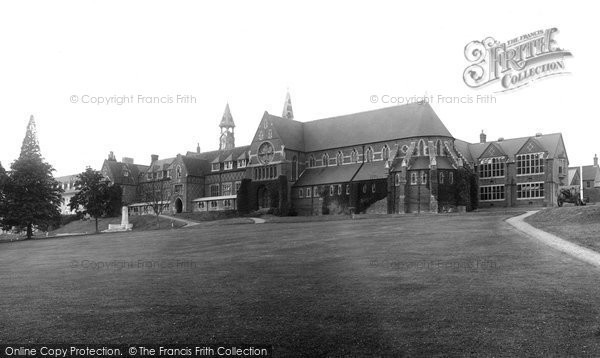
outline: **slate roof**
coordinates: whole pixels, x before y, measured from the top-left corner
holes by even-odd
[[[110,177],[113,183],[123,185],[137,185],[139,178],[139,174],[147,171],[149,167],[144,165],[136,164],[132,164],[120,162],[115,161],[105,160],[105,165],[107,165],[110,172]],[[128,176],[123,175],[125,169],[129,172]]]
[[[360,181],[378,179],[387,178],[389,170],[385,168],[385,161],[375,161],[371,162],[366,162],[360,169],[352,181]]]
[[[455,147],[467,158],[472,162],[476,161],[485,151],[491,143],[494,143],[502,149],[509,158],[513,158],[530,138],[537,142],[544,150],[548,152],[549,157],[556,157],[562,138],[562,133],[555,133],[544,135],[506,139],[501,141],[490,141],[483,143],[469,143],[459,140],[455,140]]]
[[[182,160],[187,170],[188,175],[195,176],[202,176],[210,172],[210,163],[206,160],[200,158],[196,158],[188,156],[182,156]]]
[[[313,168],[309,168],[304,171],[294,186],[307,186],[338,183],[349,182],[357,172],[361,164],[357,163],[358,164],[350,164],[344,165]]]
[[[281,117],[275,116],[265,112],[262,119],[267,118],[273,125],[276,131],[286,148],[303,152],[305,151],[304,140],[304,123],[289,119],[285,119]]]
[[[159,171],[168,170],[168,169],[172,163],[176,158],[174,156],[173,158],[169,158],[161,159],[154,161],[148,169],[147,171]]]
[[[600,180],[600,168],[592,165],[587,165],[589,166],[583,166],[582,177],[583,181],[588,181],[593,180],[591,181],[596,181]]]
[[[223,162],[227,158],[231,156],[233,160],[233,158],[238,158],[242,156],[246,152],[251,148],[248,145],[236,147],[232,149],[226,150],[217,150],[206,152],[197,153],[195,152],[187,152],[186,157],[201,159],[205,160],[209,162]]]
[[[303,123],[304,131],[304,144],[306,152],[391,140],[402,138],[425,136],[438,136],[453,137],[428,103],[414,103],[400,106],[396,106],[341,116],[322,119]]]

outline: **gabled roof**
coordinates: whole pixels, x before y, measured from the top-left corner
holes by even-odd
[[[105,160],[103,166],[107,167],[109,171],[109,176],[113,183],[117,184],[126,185],[136,185],[138,182],[140,173],[147,171],[149,167],[144,165],[136,164],[132,164],[120,162],[109,160]],[[128,175],[125,175],[125,171],[129,173]]]
[[[304,139],[304,123],[296,121],[292,119],[286,119],[272,115],[267,112],[265,112],[263,116],[263,120],[268,119],[273,125],[277,134],[285,146],[285,148],[305,152]]]
[[[568,185],[578,185],[580,184],[579,179],[579,167],[569,167],[568,170]]]
[[[228,150],[218,150],[200,153],[188,151],[186,155],[188,157],[196,158],[205,160],[209,162],[222,162],[231,155],[232,158],[236,158],[240,157],[250,149],[250,145],[236,147]]]
[[[428,103],[414,103],[405,105],[385,108],[341,116],[322,119],[303,123],[304,129],[304,144],[306,152],[370,143],[379,142],[403,138],[426,136],[438,136],[453,137]]]
[[[600,180],[600,167],[596,167],[592,165],[586,165],[588,166],[583,166],[582,176],[582,180],[587,181],[595,181]]]
[[[202,176],[205,174],[210,172],[210,163],[206,160],[189,156],[181,156],[182,161],[186,168],[188,175],[195,176]]]
[[[558,156],[558,151],[562,142],[562,133],[554,133],[552,134],[536,136],[505,139],[501,141],[494,141],[482,143],[469,143],[455,139],[455,147],[467,158],[467,150],[472,161],[479,159],[491,143],[493,143],[502,149],[509,158],[513,158],[523,147],[530,139],[540,145],[544,150],[548,152],[548,156],[552,158]]]
[[[173,158],[169,158],[161,159],[158,160],[153,162],[150,167],[148,167],[147,171],[153,172],[155,171],[159,171],[168,170],[168,169],[172,163],[176,158],[174,156]]]

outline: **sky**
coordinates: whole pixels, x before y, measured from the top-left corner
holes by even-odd
[[[151,153],[165,158],[195,150],[198,142],[202,151],[218,149],[219,121],[228,102],[236,125],[236,145],[249,145],[264,111],[281,116],[286,90],[290,91],[296,120],[306,121],[392,106],[391,98],[434,96],[431,105],[454,137],[476,143],[483,129],[489,140],[562,132],[571,166],[592,164],[594,153],[600,152],[595,96],[600,78],[596,60],[600,58],[594,12],[573,3],[553,1],[455,2],[325,1],[106,1],[77,1],[13,1],[0,3],[0,162],[7,168],[17,158],[30,114],[35,116],[42,155],[56,169],[55,176],[75,174],[89,166],[99,169],[111,150],[118,157],[133,157],[136,163],[149,164]],[[565,59],[566,75],[550,77],[514,91],[497,93],[488,88],[471,89],[463,82],[463,72],[468,65],[463,48],[471,41],[492,37],[501,42],[541,29],[557,27],[556,44],[574,55]],[[458,103],[450,97],[465,98],[493,94],[493,103]],[[172,98],[172,103],[147,103],[146,97]],[[113,103],[91,103],[95,98],[112,98]],[[125,97],[134,100],[118,105],[114,101]],[[194,103],[180,103],[177,96]]]

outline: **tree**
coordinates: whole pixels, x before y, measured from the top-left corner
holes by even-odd
[[[143,202],[147,203],[147,205],[151,207],[156,218],[156,223],[158,229],[160,226],[160,216],[164,211],[165,206],[166,208],[165,202],[169,202],[170,191],[171,187],[170,180],[166,175],[162,178],[158,178],[157,174],[153,172],[153,179],[148,179],[145,181],[140,181],[140,185],[139,187],[141,191],[140,196]],[[144,174],[140,174],[141,177]]]
[[[75,211],[81,214],[87,214],[95,219],[95,229],[98,233],[98,218],[105,216],[113,216],[120,206],[122,192],[120,187],[113,185],[107,180],[103,176],[100,172],[88,167],[85,171],[79,174],[75,182],[76,194],[70,199],[69,206],[70,210]]]
[[[6,184],[8,181],[8,177],[5,170],[0,162],[0,221],[3,216],[4,216],[5,208],[5,201],[4,188]]]
[[[62,190],[52,175],[53,169],[51,165],[45,162],[42,157],[37,138],[35,122],[31,115],[27,128],[26,134],[22,144],[20,156],[11,166],[11,170],[3,186],[4,197],[2,225],[5,229],[14,228],[19,232],[26,230],[28,239],[32,238],[34,226],[43,230],[60,221],[60,207],[62,200],[61,194]]]

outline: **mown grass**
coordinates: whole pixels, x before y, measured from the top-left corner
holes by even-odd
[[[122,233],[60,239],[4,243],[0,245],[1,341],[8,343],[51,342],[104,343],[259,343],[273,345],[278,356],[599,356],[600,344],[597,334],[600,327],[600,274],[593,268],[518,234],[502,221],[503,215],[466,215],[415,216],[305,223],[275,223],[219,226],[203,225],[175,230]],[[174,265],[142,265],[138,262],[155,262]],[[112,262],[132,263],[127,265],[108,266]]]
[[[538,228],[556,235],[567,240],[591,249],[600,252],[600,206],[568,206],[544,209],[526,219],[526,222]]]

